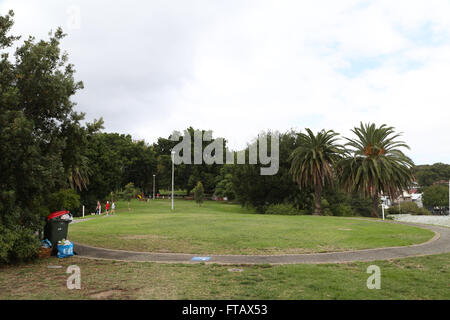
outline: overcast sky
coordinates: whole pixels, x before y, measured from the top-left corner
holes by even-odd
[[[128,1],[0,0],[0,10],[3,15],[11,8],[16,12],[14,34],[47,38],[49,31],[61,26],[68,35],[62,43],[77,71],[76,78],[84,82],[85,88],[76,95],[77,109],[87,113],[87,120],[104,117],[105,131],[127,133],[151,143],[159,136],[168,137],[173,130],[182,130],[189,126],[213,130],[215,137],[222,136],[229,140],[232,148],[241,148],[262,130],[313,129],[332,129],[346,136],[352,136],[350,129],[361,122],[385,123],[404,133],[403,139],[412,147],[407,153],[417,164],[441,162],[450,163],[450,135],[448,131],[450,120],[450,0],[362,1],[351,0],[307,1],[214,1],[210,0],[198,1]]]

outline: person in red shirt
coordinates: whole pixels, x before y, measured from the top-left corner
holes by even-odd
[[[108,215],[109,205],[110,207],[109,202],[108,200],[105,206],[106,215]]]

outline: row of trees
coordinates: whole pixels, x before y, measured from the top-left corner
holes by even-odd
[[[428,187],[443,181],[448,182],[450,179],[450,165],[442,163],[436,163],[432,165],[418,165],[413,168],[413,173],[416,178],[418,184],[421,188]]]
[[[378,217],[379,197],[382,193],[389,195],[394,200],[402,191],[410,186],[414,180],[411,169],[414,165],[411,159],[404,154],[400,148],[410,148],[403,142],[396,139],[401,135],[394,132],[394,128],[382,124],[379,128],[374,124],[361,124],[360,127],[356,127],[351,131],[358,137],[354,139],[345,138],[348,142],[344,145],[339,144],[337,140],[338,133],[323,130],[315,135],[307,128],[308,134],[299,133],[301,141],[299,147],[295,149],[292,155],[292,163],[291,172],[301,188],[313,185],[315,192],[315,207],[314,214],[318,215],[322,214],[322,196],[323,188],[337,180],[348,193],[357,192],[372,200],[372,216]]]
[[[298,133],[291,131],[280,135],[280,169],[276,176],[260,176],[258,166],[246,165],[237,165],[232,174],[233,187],[241,204],[255,206],[260,212],[264,212],[271,204],[290,203],[303,213],[343,215],[366,215],[379,216],[380,193],[389,195],[393,200],[401,191],[411,185],[414,179],[411,169],[414,165],[411,159],[402,152],[401,148],[410,149],[404,142],[398,140],[400,134],[394,133],[394,128],[383,125],[378,127],[374,124],[362,124],[352,130],[357,138],[344,138],[345,143],[339,143],[339,134],[331,130],[327,131],[323,130],[315,134],[307,128],[305,133]]]

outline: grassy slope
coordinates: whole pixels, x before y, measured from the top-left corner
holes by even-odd
[[[117,202],[117,215],[108,217],[96,217],[92,220],[71,225],[69,229],[69,239],[83,243],[107,248],[126,249],[138,251],[222,254],[260,254],[321,252],[380,247],[409,245],[426,241],[433,236],[432,232],[418,228],[392,224],[336,217],[288,216],[259,215],[239,206],[208,201],[199,208],[193,201],[175,200],[175,213],[170,213],[170,201],[158,200],[149,203],[134,201],[130,213],[126,209],[126,203]]]
[[[205,264],[186,265],[176,264],[134,263],[89,260],[76,257],[58,260],[54,257],[19,266],[0,267],[0,299],[296,299],[450,299],[450,253],[432,256],[418,257],[386,261],[337,264],[311,265],[257,266],[225,266]],[[67,275],[66,268],[70,265],[78,265],[81,270],[81,290],[67,290],[66,285]],[[367,290],[366,281],[369,276],[366,272],[368,265],[377,264],[381,270],[381,290]],[[60,269],[47,269],[48,264],[64,266]],[[229,268],[241,268],[244,272],[229,272]]]

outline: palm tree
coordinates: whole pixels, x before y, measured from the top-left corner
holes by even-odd
[[[393,199],[397,197],[413,180],[413,175],[411,169],[414,164],[412,160],[403,153],[399,148],[410,148],[405,142],[396,140],[402,133],[395,134],[393,127],[389,127],[384,124],[377,128],[375,124],[361,124],[359,128],[355,127],[352,131],[357,137],[357,139],[349,139],[345,146],[350,146],[348,157],[344,158],[339,164],[339,173],[345,190],[349,192],[359,192],[372,199],[372,216],[379,217],[378,210],[380,193],[386,194]]]
[[[336,143],[338,134],[331,130],[327,131],[323,130],[319,132],[315,135],[310,129],[306,129],[308,134],[299,133],[298,137],[300,146],[294,150],[291,156],[292,161],[290,171],[294,179],[301,188],[313,185],[315,190],[315,206],[314,215],[322,215],[322,197],[323,187],[327,184],[333,184],[334,174],[333,168],[340,159],[344,151],[342,146]]]
[[[78,165],[74,164],[70,166],[71,167],[67,169],[67,173],[69,184],[72,189],[76,189],[77,187],[80,191],[84,188],[86,190],[87,190],[87,186],[89,183],[89,176],[91,173],[91,171],[87,165],[87,161],[83,161],[82,163]]]

